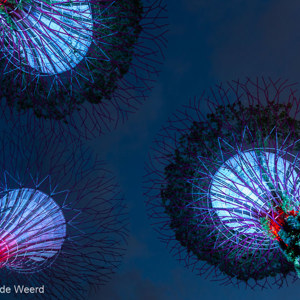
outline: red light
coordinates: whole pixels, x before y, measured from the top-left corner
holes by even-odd
[[[282,241],[282,240],[279,235],[279,231],[280,231],[287,218],[291,216],[295,216],[294,217],[298,215],[299,211],[295,211],[293,210],[289,211],[286,213],[281,209],[283,208],[278,207],[277,209],[277,213],[278,213],[275,217],[269,220],[269,226],[270,230],[274,235],[276,240],[278,241]],[[286,246],[288,246],[287,243]]]

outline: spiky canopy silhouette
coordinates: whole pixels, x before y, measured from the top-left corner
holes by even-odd
[[[165,27],[165,7],[162,1],[152,0],[87,0],[83,1],[73,0],[58,1],[54,0],[5,0],[0,3],[0,84],[0,99],[13,110],[12,115],[31,112],[42,122],[48,119],[59,121],[62,125],[67,122],[73,126],[81,122],[81,127],[96,128],[95,136],[127,118],[127,113],[135,111],[138,105],[143,102],[153,84],[162,63],[165,41],[164,37]]]
[[[105,284],[115,272],[120,263],[125,250],[127,235],[127,216],[122,197],[112,174],[105,169],[103,162],[97,160],[91,152],[79,143],[45,130],[32,132],[17,128],[12,131],[0,134],[0,216],[0,250],[2,254],[0,261],[0,276],[2,284],[7,286],[44,287],[44,293],[34,293],[30,296],[42,299],[87,299],[89,293],[99,286]],[[19,298],[25,294],[14,294]]]
[[[243,282],[252,287],[258,286],[265,287],[271,282],[281,286],[289,275],[296,280],[299,269],[299,198],[300,188],[299,184],[300,164],[298,157],[300,130],[300,123],[297,119],[300,101],[295,95],[296,86],[283,80],[273,81],[262,78],[257,80],[233,81],[216,87],[199,99],[195,99],[178,111],[159,134],[147,165],[147,173],[145,177],[147,202],[150,216],[158,227],[163,239],[178,258],[202,274],[206,273],[225,283],[239,284]]]

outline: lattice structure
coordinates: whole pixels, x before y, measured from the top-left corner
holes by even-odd
[[[2,193],[5,195],[1,199],[1,234],[0,238],[1,268],[5,267],[20,272],[34,272],[52,261],[59,252],[64,242],[66,235],[66,221],[61,210],[52,198],[38,190],[25,188],[21,188]]]
[[[262,79],[257,80],[235,81],[220,85],[201,98],[192,101],[175,115],[160,133],[152,150],[145,177],[147,202],[150,216],[173,254],[180,260],[184,260],[187,266],[200,273],[227,284],[232,283],[237,285],[244,283],[250,287],[274,285],[282,286],[289,276],[295,281],[299,272],[300,237],[299,224],[300,162],[298,157],[300,132],[300,124],[297,119],[300,103],[294,92],[295,85],[282,80],[275,81]],[[208,114],[204,115],[204,102],[209,110]]]
[[[0,4],[0,99],[4,102],[2,108],[7,110],[7,103],[10,108],[6,115],[34,114],[37,122],[43,125],[48,120],[57,120],[61,127],[68,123],[70,127],[82,128],[82,134],[91,134],[98,135],[125,120],[129,112],[133,112],[145,99],[157,76],[163,59],[163,51],[166,42],[164,36],[166,30],[165,7],[160,0],[86,0],[82,1],[76,0],[3,0]]]
[[[125,250],[127,235],[127,222],[126,209],[119,193],[119,188],[111,174],[105,170],[102,162],[96,160],[89,151],[78,143],[54,134],[50,131],[37,131],[30,133],[19,128],[11,132],[1,134],[0,145],[1,150],[0,159],[0,248],[1,254],[0,269],[1,283],[7,286],[44,287],[44,293],[34,293],[29,296],[44,299],[86,299],[98,286],[106,283],[118,268]],[[19,299],[26,294],[15,294]]]

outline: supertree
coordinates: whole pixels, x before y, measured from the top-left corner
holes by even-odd
[[[1,151],[0,158],[0,251],[1,255],[0,264],[1,285],[11,287],[11,294],[19,298],[30,295],[31,298],[48,299],[85,299],[99,287],[107,282],[118,268],[125,250],[127,237],[127,215],[122,196],[112,174],[106,170],[104,164],[79,143],[44,130],[31,133],[27,130],[18,129],[7,133],[1,133],[0,144]],[[23,292],[26,287],[27,293]]]
[[[0,7],[0,98],[3,102],[2,109],[7,110],[6,115],[24,115],[33,114],[38,122],[43,124],[47,120],[54,120],[63,127],[66,122],[72,127],[83,128],[82,134],[92,133],[98,135],[125,120],[129,112],[135,111],[139,104],[143,102],[157,77],[163,58],[163,51],[166,45],[165,36],[166,29],[165,6],[161,0],[65,0],[61,1],[51,0],[0,0]]]
[[[145,185],[145,192],[149,214],[162,238],[175,256],[200,274],[223,283],[263,288],[274,285],[281,286],[290,278],[295,281],[300,275],[300,162],[299,158],[300,124],[298,118],[300,101],[295,94],[296,85],[282,80],[273,81],[261,78],[256,80],[234,81],[219,85],[197,99],[192,100],[172,117],[158,135],[146,166]]]

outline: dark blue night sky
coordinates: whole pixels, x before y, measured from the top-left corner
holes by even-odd
[[[115,173],[124,193],[130,212],[130,235],[127,254],[119,271],[110,283],[90,299],[137,300],[193,300],[280,299],[287,297],[297,299],[300,289],[298,281],[280,289],[253,290],[228,286],[221,286],[216,282],[211,282],[187,269],[173,257],[158,239],[158,234],[154,231],[146,214],[145,199],[143,195],[142,180],[144,173],[144,164],[156,134],[165,123],[168,117],[188,101],[190,97],[200,96],[202,92],[217,83],[240,78],[262,76],[287,79],[294,82],[300,82],[300,61],[299,57],[300,41],[300,5],[299,1],[267,0],[255,0],[251,1],[235,0],[224,1],[212,0],[179,0],[168,3],[170,30],[168,34],[168,48],[165,54],[166,60],[160,77],[147,102],[135,115],[130,116],[129,121],[113,132],[93,141],[90,145],[108,161],[111,168]]]
[[[174,258],[160,241],[147,216],[143,186],[144,165],[156,134],[175,110],[186,104],[191,97],[200,96],[203,91],[221,82],[259,76],[287,79],[292,82],[300,82],[300,2],[296,0],[226,0],[168,0],[169,30],[167,35],[168,47],[165,53],[165,62],[160,75],[146,103],[134,114],[129,116],[129,120],[110,133],[86,143],[107,163],[109,168],[114,174],[123,191],[129,211],[130,232],[128,242],[128,249],[121,266],[109,284],[96,291],[91,292],[89,300],[208,300],[293,299],[298,299],[300,292],[300,281],[280,289],[276,287],[261,291],[220,285],[194,273]],[[13,298],[0,296],[1,300]],[[207,110],[203,102],[203,111]]]

